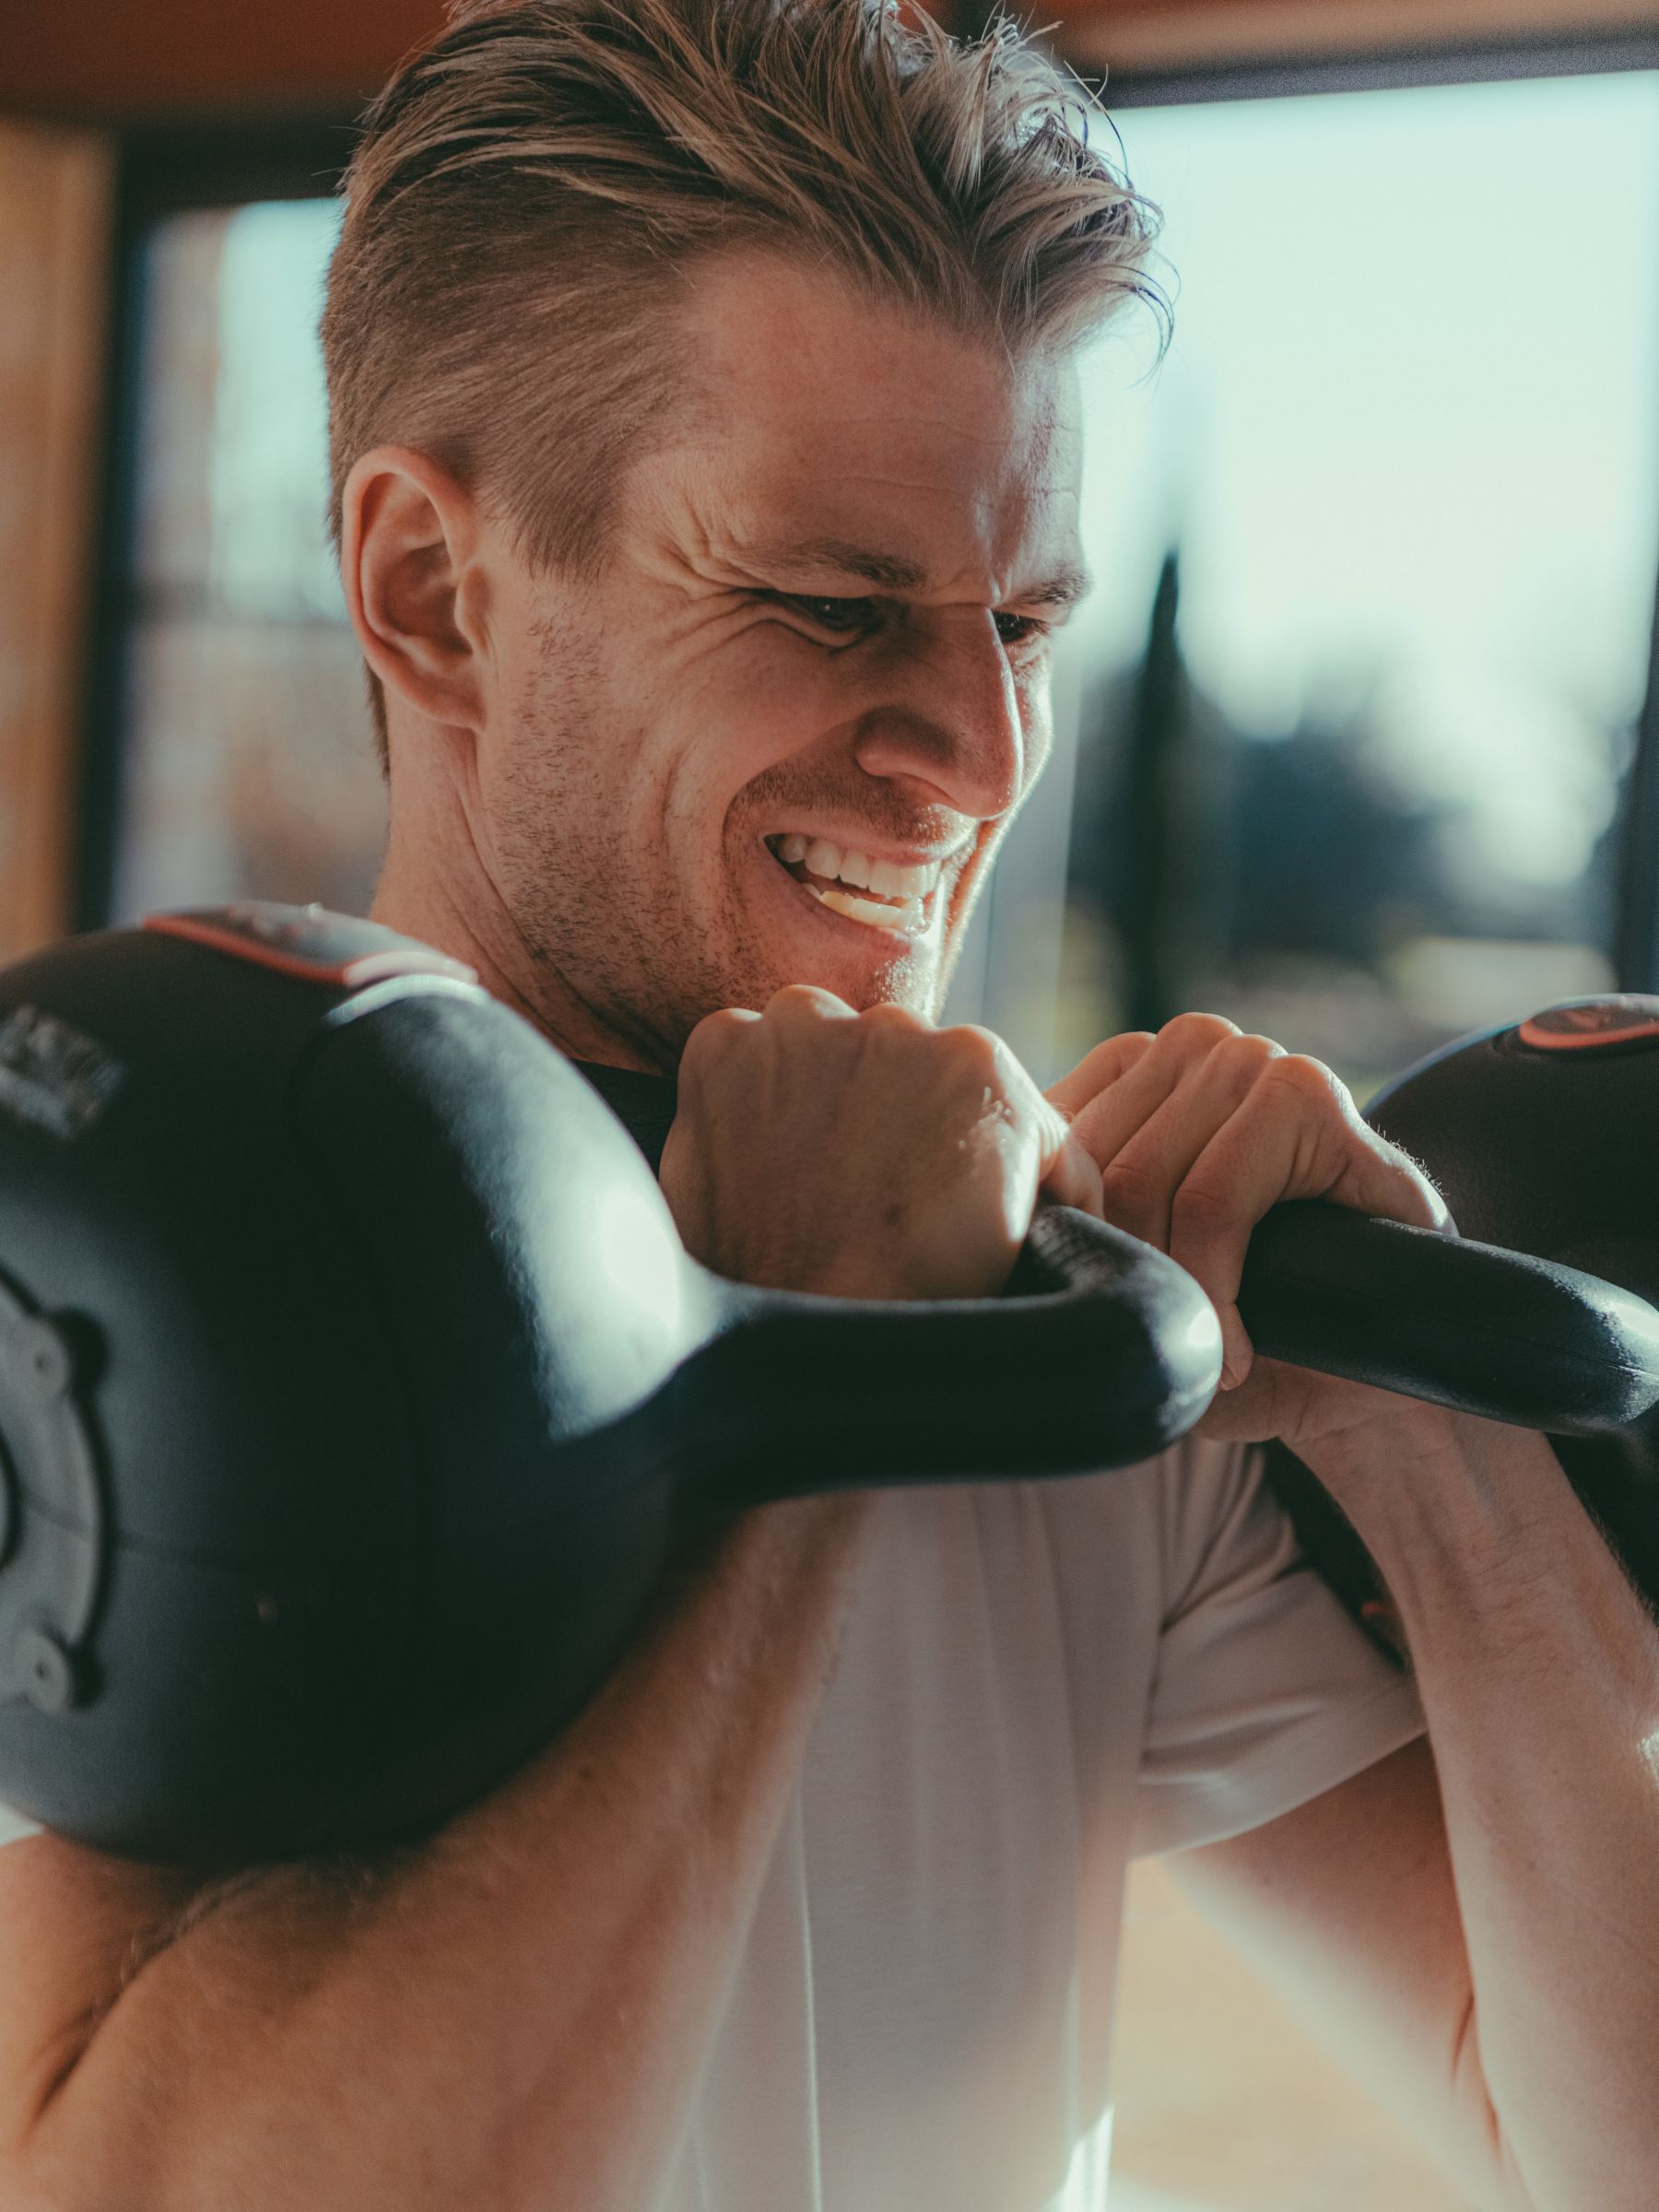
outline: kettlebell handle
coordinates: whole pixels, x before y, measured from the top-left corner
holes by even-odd
[[[1626,1427],[1659,1405],[1659,1311],[1629,1290],[1558,1263],[1312,1201],[1272,1208],[1252,1236],[1238,1300],[1240,1315],[1259,1354],[1493,1419],[1567,1437],[1591,1437]]]
[[[681,1368],[646,1413],[689,1466],[681,1479],[691,1500],[721,1511],[782,1497],[851,1488],[1088,1473],[1139,1463],[1186,1433],[1208,1406],[1219,1381],[1222,1345],[1213,1308],[1190,1276],[1155,1248],[1067,1206],[1041,1206],[1004,1297],[933,1303],[839,1300],[717,1283],[717,1332]],[[802,1409],[844,1400],[851,1390],[858,1409],[857,1434],[818,1444]]]

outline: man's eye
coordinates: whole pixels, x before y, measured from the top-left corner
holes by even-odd
[[[841,638],[853,638],[873,632],[880,620],[880,608],[877,601],[866,597],[792,594],[783,602],[819,629]],[[997,632],[1005,645],[1011,648],[1030,647],[1050,635],[1052,625],[1037,618],[1001,610],[994,617]]]
[[[867,598],[792,595],[787,603],[817,627],[841,636],[853,636],[874,629],[877,617],[875,603]]]

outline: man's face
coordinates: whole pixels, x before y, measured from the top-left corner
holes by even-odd
[[[492,617],[506,716],[478,750],[476,830],[519,940],[608,1034],[653,1065],[669,1065],[698,1019],[720,1006],[760,1006],[789,982],[819,984],[859,1009],[889,999],[933,1017],[994,852],[1049,751],[1051,633],[1082,587],[1077,521],[1079,450],[1075,381],[1066,361],[1016,361],[853,297],[839,281],[755,253],[712,263],[695,286],[686,340],[693,398],[688,428],[627,474],[605,574],[579,590],[514,569]]]

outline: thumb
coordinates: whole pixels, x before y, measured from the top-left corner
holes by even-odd
[[[1089,1214],[1098,1219],[1104,1219],[1103,1192],[1100,1170],[1084,1147],[1073,1135],[1058,1113],[1052,1115],[1052,1137],[1043,1159],[1039,1191],[1042,1196]]]

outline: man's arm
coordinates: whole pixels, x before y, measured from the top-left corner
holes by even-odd
[[[25,1937],[7,1960],[0,2200],[18,2212],[641,2212],[673,2156],[824,1683],[857,1551],[864,1501],[843,1498],[781,1505],[747,1518],[581,1719],[544,1755],[429,1844],[356,1880],[310,1864],[258,1876],[168,1936],[177,1886],[47,1837],[0,1853],[0,1921]],[[126,1978],[134,1943],[152,1954]]]
[[[1281,1198],[1324,1198],[1413,1223],[1445,1226],[1445,1206],[1415,1165],[1367,1128],[1331,1071],[1210,1015],[1109,1040],[1050,1093],[1101,1169],[1106,1218],[1160,1245],[1197,1277],[1216,1302],[1229,1354],[1222,1393],[1200,1426],[1218,1439],[1283,1438],[1325,1483],[1371,1550],[1391,1586],[1415,1665],[1433,1755],[1406,1751],[1254,1835],[1190,1854],[1186,1878],[1244,1941],[1320,2015],[1322,2029],[1460,2165],[1480,2201],[1512,2212],[1632,2212],[1659,2199],[1659,1636],[1541,1439],[1254,1357],[1235,1302],[1251,1230]]]
[[[1659,1634],[1541,1439],[1442,1415],[1439,1449],[1426,1449],[1418,1408],[1396,1419],[1356,1392],[1357,1425],[1313,1447],[1312,1458],[1380,1561],[1403,1619],[1433,1746],[1413,1745],[1312,1803],[1246,1836],[1178,1855],[1171,1864],[1201,1908],[1259,1964],[1334,2050],[1446,2157],[1477,2205],[1518,2212],[1638,2212],[1659,2194]]]
[[[0,1853],[0,2202],[11,2212],[643,2212],[673,2161],[817,1711],[847,1604],[866,1508],[854,1497],[776,1505],[742,1522],[685,1586],[584,1714],[522,1772],[426,1845],[347,1876],[311,1863],[205,1893],[45,1837]],[[860,1016],[821,991],[788,990],[761,1015],[712,1017],[688,1045],[663,1182],[683,1235],[710,1265],[737,1278],[807,1290],[896,1297],[989,1296],[1007,1278],[1041,1188],[1098,1204],[1099,1176],[1006,1050],[981,1031],[937,1031],[888,1006]]]

